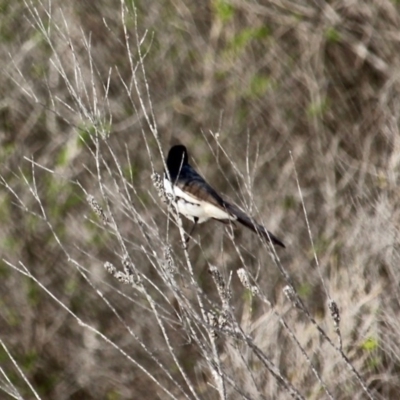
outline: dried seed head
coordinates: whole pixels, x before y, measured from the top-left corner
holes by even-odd
[[[102,220],[103,224],[107,224],[108,223],[108,219],[104,212],[104,211],[92,195],[88,195],[86,198],[86,199],[88,203],[91,208],[100,219]]]

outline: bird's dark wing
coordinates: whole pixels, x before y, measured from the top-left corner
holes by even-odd
[[[210,203],[231,215],[237,218],[237,221],[259,235],[264,237],[268,241],[285,248],[284,243],[274,235],[252,219],[243,211],[239,207],[224,200],[188,163],[182,167],[178,177],[174,181],[175,186],[179,187],[183,191],[198,200],[201,200]]]
[[[200,175],[189,165],[182,166],[182,168],[180,173],[178,177],[174,182],[175,186],[179,187],[183,191],[187,193],[192,196],[198,200],[206,201],[223,210],[227,211],[225,207],[225,203],[221,196],[206,182],[204,178]]]

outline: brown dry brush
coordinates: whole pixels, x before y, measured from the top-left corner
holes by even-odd
[[[104,0],[93,2],[51,0],[47,2],[5,2],[0,17],[1,90],[0,255],[0,307],[1,389],[7,398],[88,399],[172,398],[177,399],[397,398],[399,393],[399,210],[400,135],[399,131],[400,7],[397,1],[383,0],[343,2],[213,0],[209,2],[112,2]],[[288,249],[272,249],[257,236],[238,227],[210,222],[199,227],[188,247],[182,245],[189,224],[175,215],[160,181],[168,146],[180,140],[189,148],[195,166],[212,184],[283,239]]]

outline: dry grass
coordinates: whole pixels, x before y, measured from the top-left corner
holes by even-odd
[[[318,2],[213,0],[209,2],[92,2],[51,0],[0,4],[1,102],[0,240],[1,388],[6,398],[81,399],[240,399],[330,398],[334,399],[397,398],[399,394],[399,222],[400,135],[399,130],[400,10],[396,0]],[[187,250],[181,243],[188,221],[175,220],[160,196],[155,178],[163,169],[163,155],[178,140],[189,148],[193,164],[211,184],[248,211],[286,242],[287,250],[271,250],[251,232],[212,222],[200,226]],[[339,316],[330,311],[329,305],[339,307]]]

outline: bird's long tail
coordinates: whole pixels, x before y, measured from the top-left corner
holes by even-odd
[[[235,205],[225,202],[225,207],[229,212],[237,217],[237,221],[259,235],[264,237],[267,241],[271,242],[275,245],[278,245],[285,248],[285,244],[270,232],[265,229],[262,225],[258,224],[253,220],[245,213],[241,209]]]

